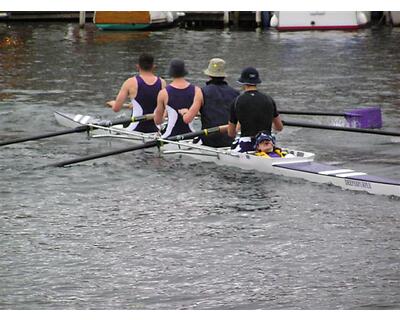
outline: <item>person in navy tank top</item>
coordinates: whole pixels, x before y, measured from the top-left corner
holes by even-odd
[[[209,61],[208,67],[203,73],[210,77],[210,79],[202,88],[199,94],[195,99],[190,109],[185,109],[181,110],[184,122],[188,123],[192,121],[199,112],[201,116],[202,129],[225,125],[228,123],[230,114],[230,105],[235,98],[239,95],[240,92],[229,86],[225,79],[227,75],[225,71],[225,60],[218,58],[214,58]],[[234,139],[227,134],[227,132],[223,132],[201,137],[201,140],[204,145],[215,147],[223,147],[230,146]]]
[[[128,98],[130,99],[130,106],[132,109],[132,116],[135,117],[153,113],[156,107],[158,93],[166,86],[166,82],[162,79],[154,74],[154,59],[152,55],[146,53],[139,55],[139,60],[136,66],[138,70],[139,74],[126,80],[123,84],[117,96],[116,100],[106,102],[115,112],[119,112]],[[135,122],[130,124],[128,129],[147,133],[152,132],[157,132],[158,128],[153,121],[145,121],[143,122]]]
[[[157,102],[157,106],[154,113],[154,122],[158,125],[164,122],[165,110],[169,118],[168,119],[166,129],[162,134],[162,138],[166,138],[177,135],[193,132],[194,130],[191,123],[185,123],[179,110],[190,107],[192,104],[196,94],[201,89],[188,82],[185,78],[187,71],[183,60],[177,59],[173,59],[170,64],[169,73],[173,80],[169,85],[158,94]]]

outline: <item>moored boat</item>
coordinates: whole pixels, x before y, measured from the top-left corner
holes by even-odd
[[[388,21],[391,25],[396,26],[400,26],[400,11],[388,11],[386,14]]]
[[[181,13],[170,11],[96,11],[93,18],[93,22],[99,29],[106,30],[143,30],[167,27],[173,25],[181,15]]]
[[[368,22],[368,17],[366,13],[361,11],[279,11],[274,13],[270,21],[271,27],[275,27],[279,31],[291,31],[314,30],[354,30],[365,26]]]
[[[230,148],[215,148],[196,144],[191,141],[182,141],[174,142],[158,138],[153,134],[148,134],[131,131],[121,128],[105,128],[94,124],[94,127],[105,129],[101,135],[93,135],[93,137],[110,137],[131,138],[134,142],[139,143],[156,140],[167,143],[162,146],[161,151],[163,155],[167,155],[176,154],[189,156],[197,160],[204,161],[213,162],[219,165],[231,166],[245,170],[254,170],[266,173],[281,175],[288,177],[299,178],[318,183],[331,184],[345,189],[359,191],[364,191],[372,194],[394,196],[400,197],[400,181],[392,179],[378,177],[361,172],[346,168],[342,168],[321,163],[315,162],[313,153],[296,150],[286,149],[289,155],[284,158],[266,158],[254,155],[253,153],[233,153]],[[95,118],[79,115],[71,115],[58,112],[55,119],[62,125],[75,126],[91,123]],[[81,122],[77,119],[84,119],[84,123]],[[108,131],[108,135],[103,133]]]

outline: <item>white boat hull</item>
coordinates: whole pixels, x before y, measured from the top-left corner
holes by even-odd
[[[173,154],[186,155],[200,161],[214,162],[218,165],[229,166],[246,170],[253,170],[266,173],[276,174],[292,178],[301,178],[312,182],[326,184],[331,184],[347,190],[364,191],[373,194],[395,196],[400,197],[400,181],[373,176],[363,172],[358,172],[351,169],[337,167],[315,162],[313,153],[295,150],[287,150],[290,156],[283,158],[265,158],[249,153],[234,153],[228,148],[216,148],[204,146],[192,143],[192,141],[183,141],[175,142],[165,141],[169,143],[162,146],[162,152],[165,156]],[[155,139],[156,135],[136,132],[129,132],[124,129],[119,128],[117,129],[107,129],[103,130],[104,134],[100,134],[101,137],[129,138],[137,143],[141,143]],[[75,127],[95,122],[96,118],[79,115],[72,115],[61,113],[55,113],[56,119],[62,126]],[[99,136],[95,133],[94,137]],[[101,130],[95,130],[96,133]]]
[[[372,194],[383,195],[391,195],[400,197],[400,181],[373,176],[363,172],[359,172],[351,169],[337,167],[315,162],[313,153],[292,150],[288,150],[296,155],[294,158],[265,158],[246,153],[242,153],[234,155],[228,151],[217,155],[212,155],[211,149],[207,156],[197,154],[196,149],[189,153],[190,143],[184,142],[180,144],[182,151],[169,152],[167,147],[163,154],[174,153],[184,154],[202,161],[211,161],[219,165],[235,167],[244,170],[253,170],[261,172],[280,175],[292,178],[299,178],[313,182],[323,184],[331,184],[347,190],[364,191]]]
[[[318,30],[357,29],[365,25],[368,21],[368,17],[364,12],[350,11],[281,11],[275,12],[271,20],[271,25],[280,31]]]

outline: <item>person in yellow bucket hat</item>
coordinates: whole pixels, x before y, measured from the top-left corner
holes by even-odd
[[[184,123],[190,123],[199,112],[201,116],[202,129],[223,125],[227,124],[229,119],[229,107],[232,102],[239,94],[239,92],[230,86],[228,84],[225,80],[226,76],[225,68],[226,62],[220,58],[212,58],[209,62],[207,69],[204,70],[204,74],[209,76],[210,80],[201,89],[195,97],[192,106],[188,109],[181,109],[180,112],[183,116]],[[204,145],[215,147],[221,147],[230,146],[234,140],[225,133],[220,133],[218,134],[202,137],[201,140]]]

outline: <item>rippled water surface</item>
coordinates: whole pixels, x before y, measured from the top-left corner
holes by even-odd
[[[45,164],[126,146],[130,142],[87,139],[85,134],[73,134],[0,148],[0,309],[368,309],[400,307],[400,199],[341,190],[335,187],[253,172],[247,172],[171,156],[160,156],[152,149],[101,159],[66,168],[39,168]],[[113,118],[117,116],[103,106],[105,101],[114,98],[122,82],[133,73],[137,55],[146,51],[155,54],[159,73],[165,77],[169,60],[174,57],[185,58],[193,82],[201,86],[206,79],[202,72],[210,58],[218,56],[227,60],[228,81],[233,84],[243,67],[253,65],[259,69],[263,82],[259,89],[274,96],[280,109],[340,112],[353,107],[382,106],[384,129],[400,132],[400,58],[399,53],[400,29],[375,28],[352,32],[307,32],[289,33],[209,30],[197,31],[180,29],[152,32],[102,32],[89,25],[82,31],[75,24],[20,23],[8,25],[0,23],[0,141],[62,130],[53,117],[54,110]],[[400,141],[389,137],[288,127],[279,136],[280,144],[314,152],[318,161],[337,164],[400,180]],[[309,121],[334,121],[315,117]]]

